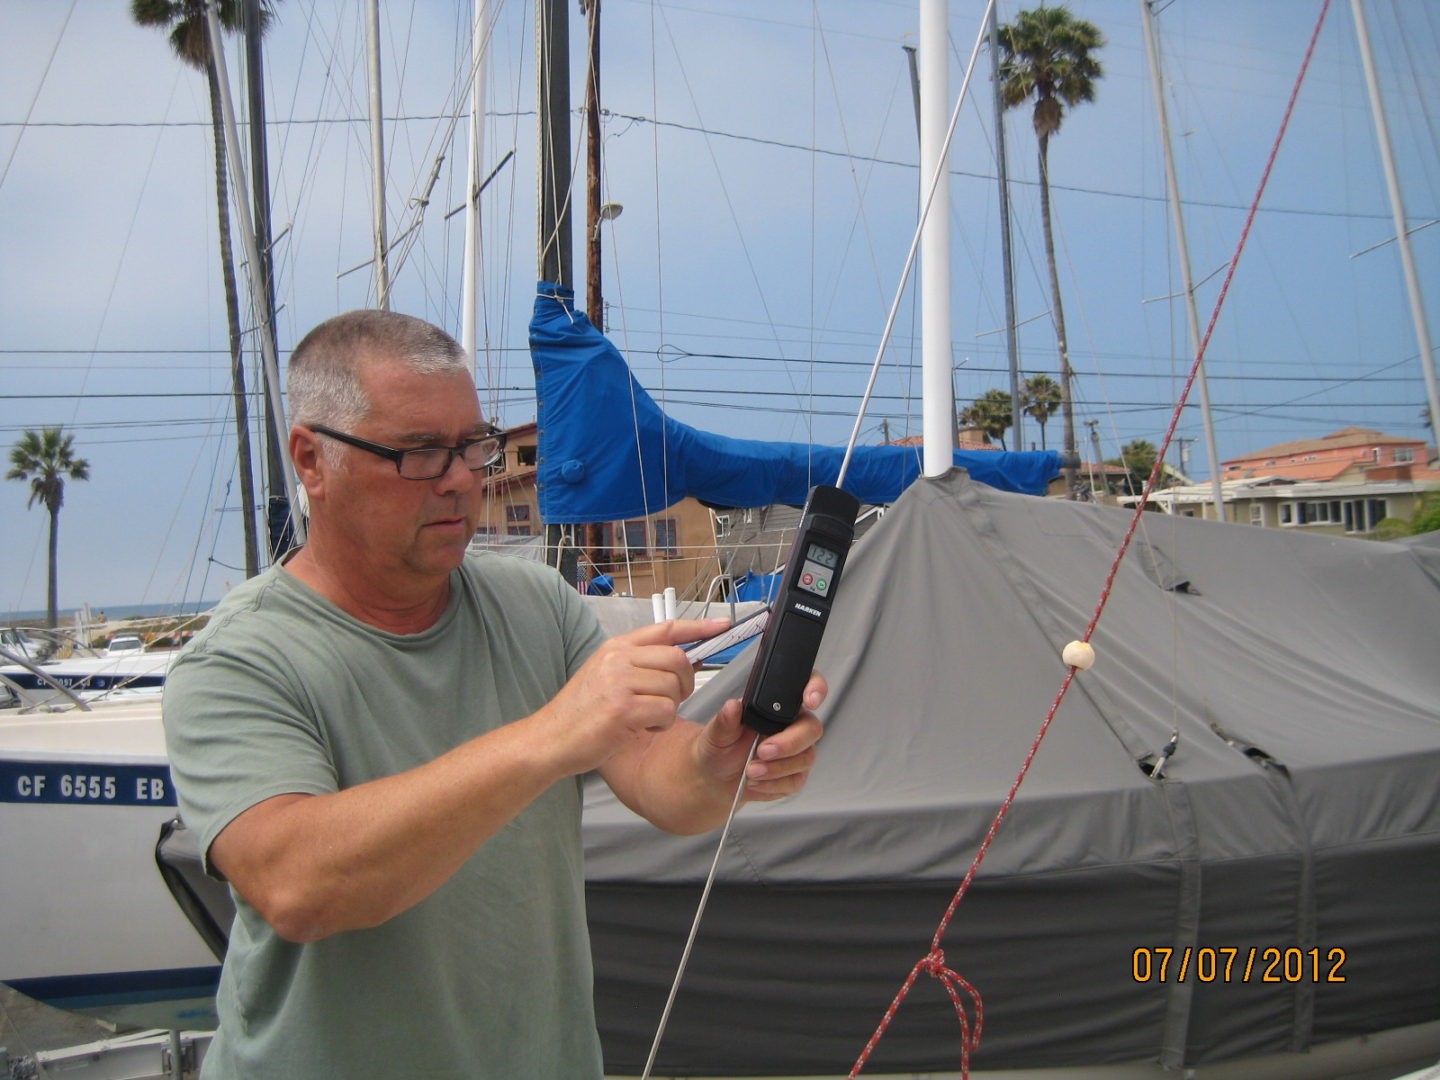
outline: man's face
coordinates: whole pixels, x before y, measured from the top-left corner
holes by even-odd
[[[445,474],[427,481],[401,478],[394,462],[359,448],[347,447],[344,469],[326,468],[326,517],[346,532],[342,542],[353,547],[366,571],[415,579],[440,579],[460,564],[478,522],[478,476],[453,457]],[[362,366],[360,381],[372,404],[371,414],[347,433],[396,449],[457,445],[485,432],[474,387],[469,375],[417,375],[400,364],[381,361]],[[340,448],[332,441],[325,452]]]

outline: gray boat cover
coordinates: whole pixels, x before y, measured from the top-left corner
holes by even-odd
[[[1149,1061],[1180,1067],[1286,1050],[1440,1018],[1440,586],[1434,541],[1389,544],[1146,514],[1094,638],[1095,667],[1079,673],[981,870],[942,943],[947,963],[984,994],[984,1034],[973,1068],[1019,1068]],[[800,796],[741,810],[655,1068],[663,1075],[844,1075],[930,940],[1066,675],[1061,648],[1084,633],[1130,512],[998,492],[958,472],[914,484],[853,552],[818,664],[832,684],[819,765]],[[592,784],[584,823],[599,1016],[610,1073],[641,1071],[714,851],[716,835],[682,839],[657,834]],[[865,1072],[957,1070],[961,1030],[944,988],[922,974]],[[743,655],[692,699],[697,719],[741,691],[748,667]],[[1147,770],[1177,731],[1177,748],[1157,780]]]

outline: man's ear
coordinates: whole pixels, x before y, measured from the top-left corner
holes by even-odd
[[[304,487],[312,500],[323,495],[324,481],[331,467],[324,457],[319,444],[320,436],[308,428],[297,425],[290,430],[289,449],[291,458],[296,470],[299,483]]]

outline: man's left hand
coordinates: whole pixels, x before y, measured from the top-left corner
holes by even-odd
[[[741,769],[745,767],[748,778],[745,794],[746,801],[773,801],[795,794],[804,786],[816,760],[816,744],[823,733],[823,727],[814,712],[825,701],[829,687],[822,675],[813,673],[802,695],[803,708],[794,721],[778,733],[762,738],[749,766],[744,765],[756,733],[741,722],[741,700],[730,699],[700,733],[694,744],[701,773],[732,792],[739,781]]]

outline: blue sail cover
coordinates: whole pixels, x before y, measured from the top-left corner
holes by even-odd
[[[834,482],[844,455],[842,447],[733,438],[698,430],[669,418],[634,378],[617,348],[574,308],[573,290],[541,281],[530,328],[530,346],[536,377],[539,447],[537,484],[540,515],[547,523],[568,524],[621,520],[655,513],[691,496],[709,505],[739,508],[803,504],[813,485]],[[1060,455],[1056,452],[956,451],[953,460],[976,480],[1006,491],[1043,495],[1049,480],[1060,472]],[[890,504],[920,475],[920,455],[914,447],[857,447],[843,486],[864,503]]]

